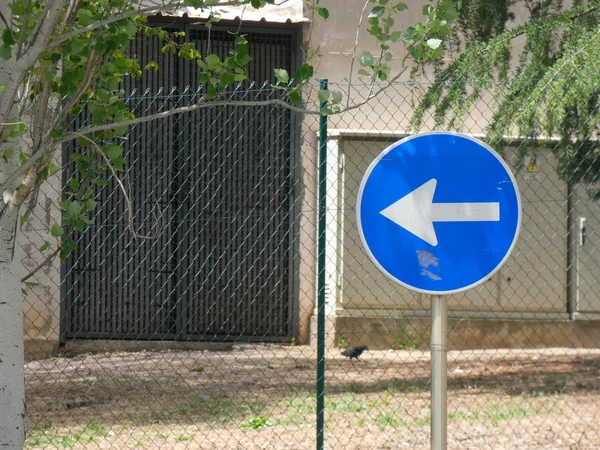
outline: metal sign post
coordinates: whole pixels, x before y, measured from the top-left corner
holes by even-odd
[[[446,296],[436,295],[432,297],[432,322],[431,345],[431,396],[432,400],[431,415],[431,450],[445,450],[447,447],[447,300]]]

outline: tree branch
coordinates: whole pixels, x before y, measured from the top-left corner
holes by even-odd
[[[72,132],[65,133],[56,143],[59,144],[69,141],[81,135],[86,135],[101,131],[111,130],[120,127],[130,126],[155,120],[163,119],[175,115],[198,110],[210,107],[221,106],[276,106],[299,113],[317,116],[323,114],[318,110],[310,110],[294,106],[279,99],[273,99],[261,101],[230,101],[226,100],[220,101],[210,101],[202,100],[195,105],[185,106],[154,114],[129,120],[118,122],[83,128],[76,133]],[[330,115],[339,115],[345,112],[358,109],[377,97],[402,76],[408,68],[404,67],[382,87],[370,95],[363,101],[346,108],[330,113]]]
[[[133,204],[123,182],[115,170],[109,158],[102,150],[99,145],[87,136],[79,133],[73,133],[85,139],[95,148],[97,152],[104,160],[118,184],[123,194],[126,205],[128,224],[130,231],[135,239],[152,240],[156,239],[158,236],[158,231],[155,235],[149,236],[141,235],[136,232],[134,223]]]
[[[354,65],[356,58],[356,53],[358,46],[360,34],[360,27],[362,23],[364,15],[370,0],[365,0],[365,3],[361,12],[359,20],[357,27],[357,30],[355,38],[355,43],[353,48],[350,68],[349,73],[349,83],[347,93],[346,106],[349,107],[351,89],[352,81],[352,77]]]
[[[146,116],[124,121],[89,127],[79,130],[79,134],[85,135],[101,131],[109,130],[120,127],[136,125],[137,124],[165,118],[174,115],[184,113],[215,106],[277,106],[297,112],[306,114],[317,115],[321,115],[320,111],[312,111],[297,107],[278,99],[259,101],[207,101],[203,99],[200,102],[193,105],[176,108],[166,111]],[[68,132],[56,143],[64,143],[77,137],[78,133]]]
[[[1,64],[11,64],[9,76],[3,92],[0,96],[0,123],[6,123],[13,108],[16,93],[26,71],[33,67],[40,55],[46,48],[51,35],[52,30],[56,24],[65,4],[66,0],[53,0],[48,3],[47,10],[47,14],[39,18],[39,30],[31,44],[30,48],[24,53],[22,57],[15,61],[6,61]],[[3,128],[0,124],[0,137],[3,133]]]
[[[63,35],[48,44],[47,48],[50,49],[54,48],[77,36],[81,35],[106,26],[117,21],[136,16],[143,16],[152,13],[156,13],[161,11],[161,8],[157,7],[150,7],[129,11],[119,14],[112,15],[103,20],[84,27],[79,28]],[[182,2],[178,0],[172,4],[174,8]]]
[[[79,28],[63,35],[48,44],[47,48],[49,49],[54,48],[74,37],[106,26],[117,21],[131,17],[152,15],[152,14],[167,10],[176,10],[184,5],[183,4],[182,0],[172,0],[159,5],[154,5],[150,7],[141,8],[113,15],[93,24]],[[235,6],[239,4],[239,2],[233,1],[227,1],[229,2],[220,3],[211,7]]]
[[[60,251],[60,247],[59,247],[45,258],[44,261],[37,266],[28,274],[21,279],[21,283],[23,283],[30,279],[34,275],[41,269],[51,263],[53,259],[57,256]]]
[[[9,191],[13,185],[19,178],[22,175],[30,168],[41,158],[49,151],[48,146],[42,141],[37,151],[32,154],[28,160],[10,175],[7,179],[0,187],[0,191],[5,199],[7,196],[12,199],[12,195]]]

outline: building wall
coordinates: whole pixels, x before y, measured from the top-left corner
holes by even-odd
[[[35,273],[27,282],[35,285],[23,284],[23,318],[25,353],[27,359],[46,357],[57,352],[59,343],[60,321],[60,259],[56,257],[49,263]],[[55,221],[60,223],[60,213],[57,205],[60,200],[61,178],[59,173],[41,185],[38,200],[27,221],[22,228],[20,238],[22,250],[22,277],[26,276],[43,263],[55,248],[56,239],[50,233],[50,228]],[[40,248],[47,242],[53,245],[47,250],[41,253]]]
[[[521,232],[516,246],[504,266],[486,282],[466,292],[449,296],[448,308],[465,311],[510,312],[542,312],[567,314],[567,187],[558,177],[554,169],[552,156],[546,152],[537,157],[537,166],[544,172],[538,173],[540,179],[533,179],[524,169],[515,173],[522,199],[523,213]],[[365,253],[358,234],[355,213],[356,197],[362,176],[371,162],[391,142],[387,141],[357,138],[353,139],[341,139],[338,147],[344,157],[343,222],[340,227],[343,241],[342,290],[338,307],[343,309],[420,310],[430,310],[428,295],[417,294],[398,286],[382,274]],[[512,155],[507,155],[507,160],[512,162],[513,170],[518,159]]]

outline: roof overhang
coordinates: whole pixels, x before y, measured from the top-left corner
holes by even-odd
[[[177,17],[199,19],[207,19],[212,16],[220,17],[221,20],[225,20],[249,22],[286,23],[297,23],[310,22],[309,18],[304,16],[304,9],[303,0],[276,0],[275,4],[268,4],[258,10],[248,5],[242,7],[224,6],[217,6],[201,9],[189,7],[185,7],[176,11],[171,11],[163,10],[160,6],[161,0],[143,0],[143,6],[146,7],[155,4],[157,5],[157,12],[166,17]]]

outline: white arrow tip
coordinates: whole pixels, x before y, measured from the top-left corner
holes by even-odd
[[[432,203],[437,183],[437,179],[433,178],[380,212],[384,216],[411,233],[433,246],[438,246],[438,241],[433,225],[432,208]]]

